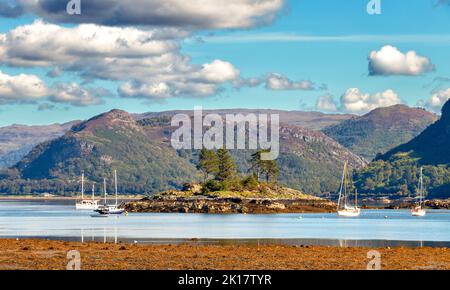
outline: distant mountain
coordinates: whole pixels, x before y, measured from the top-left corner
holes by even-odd
[[[13,166],[16,163],[27,154],[30,152],[33,147],[40,143],[57,138],[65,134],[74,124],[78,123],[78,120],[63,124],[56,124],[45,126],[34,126],[16,125],[0,128],[0,168]]]
[[[74,121],[62,125],[58,124],[43,126],[34,126],[16,125],[0,128],[0,168],[4,168],[12,166],[32,150],[33,147],[43,142],[53,140],[65,134],[72,126],[81,121]],[[232,109],[231,109],[227,110],[206,110],[204,114],[213,113],[217,113],[222,115],[240,113],[244,114],[253,113],[271,113],[280,115],[281,122],[288,124],[296,125],[315,130],[319,130],[325,127],[337,124],[355,116],[346,114],[326,114],[318,112],[289,111],[275,110]],[[192,111],[168,111],[164,112],[139,114],[132,115],[137,120],[167,117],[171,117],[178,113],[186,113],[192,115]]]
[[[442,110],[442,115],[439,120],[427,128],[419,135],[410,141],[391,150],[385,154],[379,156],[367,167],[360,171],[356,176],[356,180],[361,191],[371,193],[385,193],[394,194],[399,196],[416,195],[420,167],[424,166],[424,181],[426,189],[430,197],[437,198],[445,198],[450,197],[450,100],[444,106]]]
[[[324,192],[333,192],[337,190],[344,160],[348,160],[353,168],[362,168],[366,163],[364,160],[321,132],[312,130],[295,125],[282,123],[280,130],[280,155],[278,159],[278,163],[281,173],[279,177],[280,183],[292,188],[298,189],[303,192],[307,193],[318,194]],[[172,129],[170,126],[170,115],[165,114],[147,115],[147,118],[138,121],[143,127],[152,139],[162,140],[169,144],[170,136]],[[248,173],[250,166],[248,161],[254,151],[248,150],[230,150],[237,163],[240,173]],[[181,151],[179,154],[193,163],[197,162],[197,152],[193,151]],[[183,112],[189,115],[193,112]]]
[[[371,161],[378,154],[384,153],[393,148],[409,141],[421,133],[426,128],[438,119],[436,115],[420,108],[413,108],[403,105],[397,105],[389,107],[378,108],[363,116],[351,118],[333,126],[325,128],[323,132],[343,145],[355,153]]]
[[[366,165],[366,161],[321,132],[315,131],[292,125],[283,125],[280,133],[281,143],[281,153],[278,162],[281,170],[280,181],[292,188],[299,189],[304,192],[311,193],[336,192],[339,187],[340,179],[344,161],[348,161],[351,167],[355,169],[359,169]]]
[[[258,109],[221,109],[217,110],[204,110],[202,114],[217,114],[221,115],[230,114],[243,114],[245,115],[250,113],[261,114],[280,114],[280,122],[291,125],[296,125],[313,130],[320,130],[326,127],[338,124],[343,121],[353,118],[356,115],[346,114],[327,114],[319,112],[301,111],[288,111],[280,110]],[[142,114],[136,114],[134,115],[137,120],[164,117],[171,117],[176,114],[184,114],[193,115],[193,110],[179,110],[177,111],[151,112]]]
[[[121,193],[146,193],[159,191],[171,188],[180,188],[184,182],[197,181],[201,178],[196,168],[197,151],[175,151],[170,145],[170,138],[173,128],[170,127],[170,118],[165,116],[137,119],[124,111],[114,110],[76,125],[62,137],[41,144],[36,147],[14,167],[7,172],[0,181],[0,192],[50,192],[61,194],[78,191],[78,177],[83,169],[88,180],[100,183],[103,177],[111,178],[112,169],[118,169]],[[279,161],[281,171],[280,182],[308,193],[318,193],[336,190],[339,184],[339,177],[343,161],[348,159],[354,168],[360,168],[365,164],[362,159],[322,133],[293,125],[283,124],[281,130],[281,153]],[[233,153],[242,173],[248,173],[248,161],[252,152],[248,150],[234,150]]]
[[[178,156],[176,152],[158,140],[149,137],[143,129],[130,114],[124,111],[114,110],[76,125],[64,136],[37,146],[13,168],[17,170],[21,179],[40,180],[50,180],[49,187],[45,191],[53,191],[54,184],[50,181],[59,181],[64,187],[64,191],[75,191],[78,187],[78,177],[83,170],[88,179],[101,184],[103,176],[111,179],[112,170],[117,168],[119,175],[121,192],[134,193],[141,193],[155,191],[179,186],[186,180],[196,180],[196,169],[189,161]]]
[[[450,163],[450,101],[443,106],[442,115],[440,119],[425,130],[418,136],[410,141],[391,150],[378,158],[385,160],[400,152],[410,152],[410,156],[417,158],[420,164],[446,164]]]

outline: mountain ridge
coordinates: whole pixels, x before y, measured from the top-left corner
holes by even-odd
[[[450,100],[443,106],[441,118],[429,126],[417,136],[411,140],[390,150],[386,153],[379,156],[365,168],[362,169],[355,174],[355,180],[359,191],[369,194],[388,194],[400,197],[415,197],[418,192],[418,185],[420,170],[423,167],[425,192],[428,198],[450,198]]]
[[[57,193],[77,191],[77,179],[83,170],[87,179],[99,184],[104,176],[110,178],[112,169],[118,169],[122,192],[133,193],[141,193],[155,192],[172,188],[180,188],[184,182],[198,181],[201,173],[196,169],[197,151],[175,151],[170,145],[170,134],[175,129],[170,126],[170,119],[161,117],[136,121],[132,115],[122,110],[112,110],[75,125],[64,136],[38,145],[11,170],[18,172],[16,178],[23,180],[30,180],[32,189],[37,186],[35,182],[52,185],[38,190],[52,190],[53,183],[58,182],[58,188],[63,188]],[[364,161],[321,132],[299,127],[295,125],[281,125],[281,156],[280,167],[287,174],[282,174],[281,182],[294,185],[302,191],[317,193],[324,191],[334,191],[339,182],[340,169],[344,157],[348,158],[355,167],[363,167]],[[241,173],[247,174],[252,150],[231,150],[240,165]],[[10,188],[11,184],[5,183],[3,188]],[[9,181],[13,182],[10,176]]]
[[[339,124],[321,130],[326,134],[340,143],[355,153],[369,160],[373,159],[379,154],[384,153],[397,146],[409,141],[421,133],[427,127],[438,119],[437,115],[420,108],[413,108],[403,105],[394,105],[396,106],[378,108],[362,116],[352,118],[344,121]]]

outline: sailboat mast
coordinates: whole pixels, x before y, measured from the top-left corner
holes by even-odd
[[[117,181],[117,170],[114,170],[115,185],[115,189],[116,203],[116,208],[118,204],[118,196]]]
[[[339,210],[341,202],[341,201],[343,190],[345,175],[345,165],[344,163],[344,168],[343,172],[342,177],[340,188],[338,202],[338,210]]]
[[[348,163],[346,160],[344,167],[344,206],[347,207],[348,201],[348,190]]]
[[[81,197],[82,201],[84,198],[84,172],[82,172],[81,181],[81,194],[82,196],[81,195],[82,199]]]
[[[104,187],[104,196],[105,206],[107,203],[107,199],[106,184],[106,180],[104,177],[103,181]]]
[[[420,190],[419,188],[420,194],[420,205],[422,205],[423,201],[423,167],[421,167],[420,172]]]
[[[92,186],[92,201],[95,201],[95,183],[93,183]]]

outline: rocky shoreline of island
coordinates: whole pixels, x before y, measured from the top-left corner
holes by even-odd
[[[277,199],[255,198],[244,198],[236,197],[222,198],[200,197],[181,197],[171,196],[167,197],[155,196],[156,197],[147,198],[137,201],[132,201],[124,204],[124,208],[129,212],[138,213],[190,213],[217,214],[258,214],[281,213],[327,213],[335,211],[336,206],[335,203],[326,200],[316,199],[311,200],[303,199]]]
[[[323,213],[334,212],[336,208],[336,204],[331,201],[305,194],[299,191],[286,187],[275,185],[268,185],[256,190],[204,192],[202,185],[194,184],[186,184],[182,191],[170,190],[152,195],[139,200],[131,201],[121,204],[126,211],[133,213],[190,213],[213,214],[260,214],[283,213]]]

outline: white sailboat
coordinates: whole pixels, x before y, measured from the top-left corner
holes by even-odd
[[[355,191],[355,205],[351,207],[348,203],[348,198],[350,193],[349,182],[348,163],[346,160],[344,167],[340,189],[338,203],[337,212],[339,216],[346,217],[356,217],[360,216],[361,212],[360,208],[358,208],[357,203],[357,191]]]
[[[114,214],[119,215],[117,214],[122,214],[126,211],[123,209],[119,208],[118,201],[117,179],[117,172],[115,169],[114,173],[115,179],[115,205],[108,205],[106,195],[107,197],[106,184],[106,179],[104,179],[104,192],[105,198],[104,205],[100,206],[97,210],[94,211],[103,215],[107,215]]]
[[[419,195],[419,203],[415,207],[411,209],[411,215],[414,216],[418,217],[422,217],[426,215],[426,211],[424,208],[424,196],[423,191],[424,193],[423,186],[423,169],[421,166],[420,170],[419,187],[418,185]]]
[[[95,200],[95,189],[93,184],[92,193],[92,199],[84,199],[84,173],[82,173],[81,180],[81,200],[76,202],[76,209],[79,210],[94,210],[98,209],[99,205],[97,200]]]

